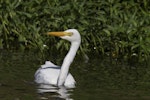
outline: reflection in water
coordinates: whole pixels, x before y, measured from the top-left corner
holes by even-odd
[[[53,86],[54,85],[44,84],[39,84],[37,90],[38,93],[42,95],[41,96],[40,99],[43,100],[43,99],[47,99],[52,98],[50,99],[55,98],[57,98],[59,100],[59,99],[62,100],[60,99],[70,100],[74,100],[70,97],[71,95],[72,90],[73,92],[73,88],[67,88],[63,86],[59,87]]]

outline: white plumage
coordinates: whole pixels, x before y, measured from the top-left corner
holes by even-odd
[[[70,29],[68,30],[67,30],[63,32],[48,32],[48,36],[49,35],[59,36],[61,38],[71,42],[71,46],[69,51],[64,59],[61,67],[58,66],[49,61],[46,61],[44,65],[40,65],[42,66],[36,71],[35,76],[35,82],[39,84],[48,84],[57,86],[61,86],[64,85],[66,87],[75,87],[75,83],[76,83],[73,77],[69,72],[69,68],[73,60],[80,45],[81,39],[79,32],[75,29]]]
[[[57,66],[51,62],[50,61],[46,61],[44,65],[40,65],[42,66],[36,71],[35,76],[35,82],[39,84],[46,84],[55,85],[56,87],[58,78],[60,72],[60,68],[61,67]],[[64,84],[65,87],[71,87],[71,88],[75,87],[75,81],[72,75],[69,73],[67,76],[67,77]]]

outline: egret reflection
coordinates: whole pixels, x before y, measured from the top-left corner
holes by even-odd
[[[71,97],[73,90],[73,88],[67,88],[64,86],[57,87],[53,85],[45,84],[38,84],[37,88],[37,92],[40,94],[40,98],[41,100],[45,99],[49,99],[56,98],[61,100],[62,99],[69,100],[73,100]]]

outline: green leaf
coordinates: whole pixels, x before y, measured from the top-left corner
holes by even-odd
[[[102,30],[108,35],[106,36],[111,36],[111,34],[109,30],[105,29]]]

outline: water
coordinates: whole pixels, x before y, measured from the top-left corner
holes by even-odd
[[[33,82],[34,78],[34,73],[42,63],[43,64],[46,59],[50,59],[51,61],[55,62],[60,65],[63,59],[62,57],[51,55],[48,57],[43,57],[39,54],[29,53],[21,53],[1,52],[0,57],[0,100],[150,100],[150,72],[149,65],[144,65],[140,64],[131,66],[127,63],[123,63],[114,61],[110,61],[110,59],[96,57],[96,55],[93,55],[88,62],[81,58],[80,55],[77,56],[74,62],[71,66],[70,71],[74,77],[77,83],[76,88],[70,89],[63,87],[48,86],[44,85],[39,87]]]

